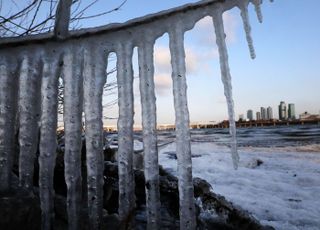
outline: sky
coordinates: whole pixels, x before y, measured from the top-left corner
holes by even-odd
[[[297,115],[305,111],[315,114],[320,112],[320,56],[320,16],[318,12],[320,8],[320,0],[275,0],[272,4],[268,0],[264,0],[262,8],[264,22],[260,24],[257,19],[252,5],[249,9],[249,13],[252,30],[252,35],[257,57],[253,61],[250,57],[239,10],[234,9],[224,14],[224,19],[229,55],[229,62],[231,71],[236,118],[241,114],[246,114],[247,110],[259,111],[261,107],[271,106],[275,117],[278,117],[278,106],[281,101],[295,104]],[[189,112],[191,122],[215,122],[227,119],[227,107],[220,75],[219,61],[213,26],[210,18],[205,18],[196,24],[195,28],[185,34]],[[155,77],[157,101],[157,114],[158,124],[174,123],[174,113],[171,83],[171,70],[168,37],[166,34],[155,42]],[[149,1],[145,0],[128,0],[124,6],[119,10],[98,18],[82,21],[82,27],[91,27],[116,22],[123,22],[133,18],[156,12],[196,1],[174,0]],[[139,102],[137,55],[136,48],[133,59],[135,80],[134,90],[135,96],[135,124],[139,127],[141,112]],[[111,0],[109,1],[100,1],[87,12],[88,15],[114,8],[120,4],[121,0]],[[117,106],[104,108],[104,116],[109,117],[117,117]],[[114,100],[115,91],[113,94],[107,93],[104,98],[104,104]],[[117,120],[105,120],[105,124],[115,124]],[[115,65],[115,60],[110,66]],[[110,77],[109,82],[115,77]]]

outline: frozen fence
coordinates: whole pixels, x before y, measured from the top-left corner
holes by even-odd
[[[119,217],[125,221],[130,217],[135,207],[133,162],[133,120],[134,110],[132,57],[134,48],[138,47],[138,54],[143,131],[145,179],[148,229],[158,229],[160,225],[160,204],[158,158],[156,128],[156,110],[154,84],[154,69],[153,54],[155,40],[165,33],[169,33],[172,71],[173,91],[176,121],[176,134],[180,206],[180,229],[196,229],[196,224],[194,207],[188,109],[184,41],[184,33],[193,28],[196,22],[206,16],[212,16],[220,57],[221,75],[228,104],[230,123],[230,132],[232,136],[232,152],[234,165],[236,169],[238,160],[236,145],[235,117],[233,107],[231,81],[222,15],[226,11],[234,7],[240,8],[251,56],[255,56],[251,38],[247,7],[250,2],[254,4],[259,20],[262,20],[260,6],[262,0],[206,0],[140,18],[121,24],[114,24],[97,28],[73,31],[64,39],[56,39],[51,33],[22,38],[0,39],[0,192],[8,191],[10,187],[15,135],[19,129],[19,175],[20,185],[31,192],[33,184],[33,168],[38,145],[40,150],[39,164],[40,168],[40,177],[39,181],[42,216],[42,229],[51,229],[54,217],[54,206],[53,173],[55,165],[56,145],[58,78],[63,75],[64,87],[65,167],[65,177],[67,185],[67,204],[69,229],[79,229],[79,215],[81,204],[81,127],[82,111],[85,115],[87,174],[87,195],[90,229],[99,229],[101,224],[103,197],[103,144],[102,101],[103,87],[106,81],[107,62],[109,53],[115,52],[117,56],[117,78],[119,102],[118,136],[119,144],[118,158],[119,178]],[[40,130],[40,143],[37,137]]]

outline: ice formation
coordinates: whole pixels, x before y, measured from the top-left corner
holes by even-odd
[[[144,40],[138,47],[139,74],[140,80],[140,92],[142,111],[143,142],[144,154],[144,172],[146,184],[146,205],[148,210],[147,217],[148,229],[157,229],[160,224],[160,204],[159,181],[159,175],[158,152],[157,146],[156,123],[156,102],[154,82],[154,63],[153,59],[154,47],[154,41],[147,30]]]
[[[68,191],[67,206],[70,229],[79,229],[79,213],[82,206],[81,189],[82,177],[87,183],[87,204],[90,229],[100,229],[103,206],[103,171],[104,167],[103,150],[102,98],[103,88],[106,81],[107,56],[111,51],[117,54],[117,77],[119,102],[118,137],[119,193],[119,218],[130,226],[130,219],[135,206],[133,160],[133,122],[134,111],[132,55],[134,47],[138,47],[138,53],[144,148],[145,186],[146,194],[148,229],[160,229],[160,205],[157,139],[156,130],[156,101],[154,89],[154,74],[153,51],[155,40],[165,33],[169,33],[171,58],[173,89],[176,123],[176,138],[180,203],[180,229],[196,229],[193,193],[189,124],[184,43],[184,33],[192,28],[197,21],[206,16],[212,16],[220,58],[221,76],[227,101],[230,126],[232,159],[236,169],[239,159],[237,152],[235,121],[231,81],[222,15],[226,11],[237,6],[240,10],[251,56],[255,57],[250,30],[247,7],[250,2],[254,4],[258,19],[262,22],[261,0],[231,0],[225,1],[205,0],[199,2],[129,21],[122,24],[113,24],[103,27],[70,32],[64,40],[56,39],[56,35],[48,34],[16,39],[0,39],[0,193],[8,191],[15,147],[14,137],[19,130],[19,139],[20,151],[19,162],[20,185],[31,192],[34,163],[39,130],[40,134],[39,149],[40,177],[39,181],[42,216],[42,229],[52,229],[54,216],[54,206],[53,171],[55,166],[56,148],[57,108],[58,78],[62,74],[65,87],[64,94],[65,160],[65,177]],[[82,111],[85,115],[86,161],[87,179],[81,175],[81,159]]]

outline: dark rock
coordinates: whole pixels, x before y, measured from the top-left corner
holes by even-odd
[[[36,197],[26,196],[28,197],[14,196],[10,196],[12,197],[6,196],[8,197],[0,197],[0,214],[1,218],[0,223],[0,229],[12,230],[27,229],[36,229],[34,230],[40,229],[41,211],[39,205],[39,201]]]

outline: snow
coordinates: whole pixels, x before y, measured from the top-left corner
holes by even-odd
[[[193,169],[193,175],[207,180],[213,186],[213,191],[224,196],[233,203],[248,211],[263,224],[272,226],[279,230],[297,230],[299,229],[310,230],[320,229],[320,145],[314,145],[298,147],[272,148],[252,148],[247,147],[239,148],[241,154],[241,158],[238,170],[232,170],[228,154],[228,148],[223,146],[219,146],[214,143],[198,143],[192,142],[192,154],[199,156],[192,159]],[[175,173],[176,171],[176,160],[168,160],[168,153],[174,151],[175,147],[175,143],[171,143],[160,150],[159,162],[167,169]],[[257,160],[260,160],[262,164],[256,165]]]

